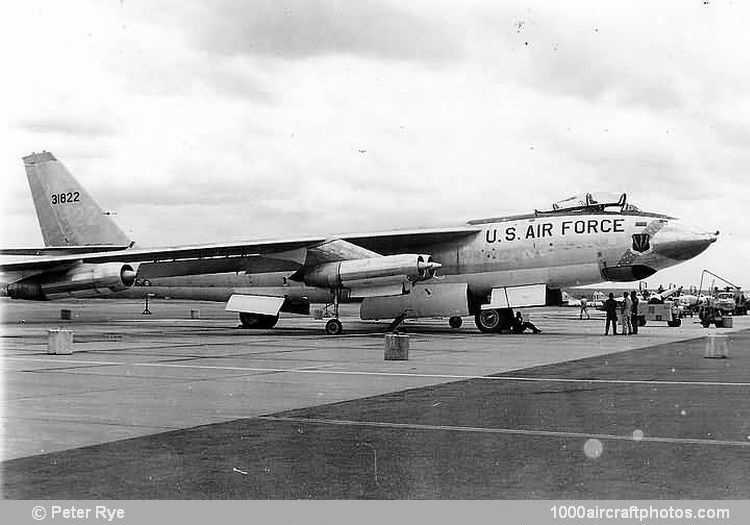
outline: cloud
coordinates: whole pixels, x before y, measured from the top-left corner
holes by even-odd
[[[455,27],[436,16],[418,15],[380,0],[368,0],[353,2],[341,0],[258,0],[251,2],[220,1],[208,3],[200,3],[184,10],[182,14],[189,17],[190,34],[200,49],[219,54],[257,56],[286,59],[301,59],[324,55],[356,55],[386,59],[441,62],[453,59],[462,54],[462,40]]]
[[[652,12],[640,6],[607,3],[605,7],[594,4],[578,9],[568,3],[534,5],[529,6],[505,5],[479,8],[474,12],[472,24],[479,30],[474,36],[474,51],[483,43],[486,51],[478,53],[479,59],[522,87],[532,88],[550,96],[579,98],[591,104],[625,107],[641,107],[658,111],[678,110],[687,106],[689,97],[694,95],[702,73],[693,64],[706,62],[705,49],[694,50],[681,45],[685,36],[682,29],[664,29],[669,24],[674,24],[676,14],[668,10]],[[706,28],[696,27],[702,34]]]
[[[83,138],[100,137],[107,137],[116,135],[118,131],[117,127],[113,124],[101,118],[89,118],[78,115],[54,114],[54,115],[34,117],[17,121],[14,125],[24,131],[39,134],[52,134],[78,136]]]

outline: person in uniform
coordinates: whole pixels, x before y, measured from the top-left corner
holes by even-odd
[[[613,293],[609,293],[609,298],[605,300],[603,304],[606,314],[605,335],[608,335],[610,322],[612,326],[613,335],[617,335],[617,314],[618,306]]]
[[[585,296],[581,296],[580,301],[580,310],[579,319],[583,320],[583,317],[584,313],[587,317],[587,319],[590,319],[590,315],[588,314],[587,307],[588,307],[587,300]]]
[[[535,325],[528,321],[524,321],[521,312],[517,311],[516,314],[511,322],[511,330],[515,333],[523,333],[526,329],[530,329],[534,334],[542,332]]]
[[[632,302],[628,293],[629,292],[623,292],[623,300],[621,305],[621,309],[622,333],[624,335],[632,335],[632,326],[631,322],[632,316]]]
[[[639,301],[635,291],[631,291],[630,297],[632,304],[632,313],[631,320],[632,330],[632,334],[638,334],[638,305]]]

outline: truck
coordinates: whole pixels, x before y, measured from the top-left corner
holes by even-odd
[[[732,321],[731,317],[725,317],[723,314],[721,309],[716,307],[714,300],[710,300],[708,303],[700,306],[698,313],[701,325],[705,328],[709,328],[713,323],[717,328],[726,327],[732,327]]]
[[[679,327],[682,323],[679,312],[678,306],[672,302],[665,302],[663,303],[649,303],[639,305],[638,325],[642,326],[646,325],[647,321],[658,322],[666,322],[668,327]]]
[[[717,293],[715,297],[715,307],[721,310],[723,315],[746,315],[747,313],[748,305],[745,296],[739,289],[729,290],[726,289]]]
[[[707,274],[723,282],[727,285],[722,291],[712,283],[708,290],[713,290],[709,299],[710,304],[706,312],[718,311],[720,315],[746,315],[750,304],[742,291],[741,287],[719,276],[708,270],[704,269],[701,275],[701,280],[699,288],[699,293],[703,289],[704,277]]]

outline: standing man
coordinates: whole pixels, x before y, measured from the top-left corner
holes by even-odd
[[[610,323],[612,324],[613,335],[617,335],[617,314],[618,306],[613,293],[609,293],[609,298],[605,300],[603,304],[606,314],[605,335],[608,335]]]
[[[585,296],[581,296],[580,301],[580,310],[579,319],[583,320],[582,319],[584,314],[586,314],[588,320],[589,318],[590,320],[590,316],[587,311],[587,300]]]
[[[632,335],[632,302],[628,293],[629,292],[623,292],[623,299],[621,307],[623,329],[622,334],[625,335]]]
[[[631,291],[632,313],[631,321],[632,327],[632,334],[638,334],[638,305],[639,301],[635,291]]]

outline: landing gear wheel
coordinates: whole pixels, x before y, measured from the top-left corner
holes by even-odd
[[[272,328],[277,324],[279,317],[277,316],[256,314],[241,312],[239,315],[240,320],[244,328],[255,329],[268,329]]]
[[[479,330],[484,333],[489,333],[497,331],[501,320],[498,310],[492,309],[483,310],[475,315],[475,323]]]
[[[457,316],[454,316],[450,317],[449,322],[450,327],[456,329],[461,327],[463,321],[461,317]]]
[[[330,319],[325,326],[325,330],[326,334],[331,335],[338,335],[342,333],[343,329],[342,323],[337,319]]]

